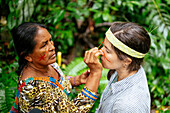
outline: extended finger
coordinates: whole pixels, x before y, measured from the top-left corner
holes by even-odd
[[[85,51],[84,60],[85,64],[87,61],[87,59],[88,51]]]
[[[93,53],[96,49],[97,50],[96,46],[95,48],[93,48],[86,52],[86,63],[91,63],[91,62],[93,59],[92,55],[93,57]]]

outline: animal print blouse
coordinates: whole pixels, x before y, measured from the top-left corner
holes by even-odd
[[[60,69],[57,63],[52,64],[52,66],[58,71],[60,75],[60,79],[58,81],[51,77],[32,77],[25,80],[23,80],[19,81],[18,89],[14,105],[9,113],[24,112],[28,112],[33,109],[36,108],[40,109],[43,113],[84,113],[88,112],[93,105],[98,96],[99,95],[94,92],[93,92],[86,87],[85,86],[75,99],[70,101],[68,97],[68,96],[72,89],[71,83],[69,81]]]

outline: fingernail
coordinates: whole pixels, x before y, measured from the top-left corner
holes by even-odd
[[[100,49],[99,51],[103,54],[105,53]]]
[[[87,70],[88,73],[90,73],[90,70]]]

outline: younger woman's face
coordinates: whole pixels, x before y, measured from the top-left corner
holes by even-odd
[[[28,55],[31,56],[32,60],[32,63],[37,66],[45,66],[53,63],[57,61],[56,60],[55,48],[53,44],[52,38],[50,34],[47,30],[48,29],[43,28],[39,28],[34,40],[36,41],[36,45],[34,49],[32,54]]]
[[[104,54],[104,55],[101,56],[101,59],[103,67],[107,69],[113,69],[117,70],[121,69],[123,65],[123,61],[119,59],[116,53],[112,47],[112,45],[107,38],[105,38],[104,45],[101,49]]]

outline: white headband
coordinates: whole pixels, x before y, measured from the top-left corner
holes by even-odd
[[[145,54],[138,52],[131,48],[126,45],[117,39],[113,34],[110,29],[110,27],[106,33],[106,36],[109,41],[117,48],[123,52],[133,57],[138,58],[142,58],[146,55]]]

